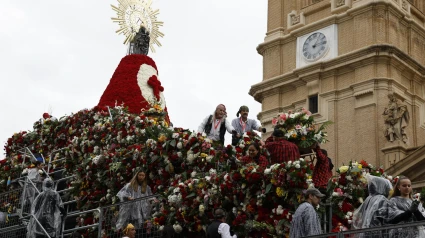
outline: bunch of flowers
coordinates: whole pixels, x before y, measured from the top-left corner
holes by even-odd
[[[324,131],[327,125],[331,123],[330,121],[323,123],[316,131],[316,126],[314,122],[314,118],[311,112],[303,108],[302,109],[294,112],[290,110],[286,113],[280,113],[272,119],[272,124],[276,130],[277,129],[282,130],[285,138],[289,141],[293,142],[302,148],[307,148],[317,143],[327,143],[327,138],[326,140],[327,135]]]
[[[382,168],[378,168],[363,160],[359,162],[355,161],[351,161],[346,165],[341,166],[337,170],[338,175],[333,178],[329,183],[327,188],[328,192],[332,196],[331,199],[333,206],[334,215],[333,220],[333,226],[337,228],[340,227],[351,228],[352,216],[355,209],[363,203],[364,198],[368,196],[367,189],[367,182],[366,175],[369,174],[376,176],[380,176],[391,179],[391,176],[387,176]]]

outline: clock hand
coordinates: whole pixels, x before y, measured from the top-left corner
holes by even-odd
[[[315,48],[318,40],[319,38],[320,37],[316,38],[316,40],[314,44],[313,43],[313,48]]]

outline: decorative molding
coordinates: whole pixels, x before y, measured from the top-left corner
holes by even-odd
[[[305,24],[305,17],[303,12],[302,12],[299,14],[297,14],[297,11],[293,10],[292,12],[288,14],[287,23],[287,30],[290,31],[291,31],[304,26]]]
[[[352,0],[331,0],[331,13],[333,14],[337,14],[346,11],[352,7]]]
[[[410,17],[411,15],[411,3],[410,5],[409,1],[405,0],[391,0],[391,4],[392,2],[394,6],[395,5],[404,12],[406,16]]]

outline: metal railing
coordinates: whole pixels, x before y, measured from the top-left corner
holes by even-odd
[[[131,206],[131,205],[139,202],[148,201],[157,197],[157,195],[152,195],[133,200],[114,204],[87,211],[76,212],[71,214],[68,214],[64,220],[63,227],[62,237],[69,237],[72,233],[76,232],[80,232],[86,234],[93,234],[97,233],[97,237],[120,238],[123,236],[122,231],[115,226],[117,222],[120,214],[120,207],[123,206]],[[143,216],[143,211],[141,211],[142,217],[144,221],[141,228],[136,229],[136,237],[143,238],[159,238],[161,234],[158,228],[152,224],[149,218]],[[65,224],[67,221],[71,221],[88,213],[92,213],[90,217],[94,217],[93,224],[82,224],[74,228],[69,229],[65,229]],[[152,211],[159,209],[153,209]]]
[[[336,233],[329,233],[313,236],[308,236],[308,238],[326,238],[324,237],[331,238],[329,237],[338,238],[398,238],[410,238],[425,237],[425,221],[421,221],[419,222],[412,222],[400,224],[391,225],[387,225],[379,227],[361,229],[353,230],[343,231]]]
[[[13,190],[0,194],[0,230],[4,228],[18,226],[20,225],[19,217],[20,209],[20,203],[23,193],[23,188],[20,188]]]

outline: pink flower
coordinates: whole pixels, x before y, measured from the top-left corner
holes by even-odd
[[[272,125],[276,125],[278,120],[275,118],[273,118],[272,121]]]
[[[282,120],[285,121],[287,118],[285,113],[283,113],[278,117]]]
[[[301,125],[297,125],[296,124],[295,129],[299,130],[303,128],[302,127]]]

